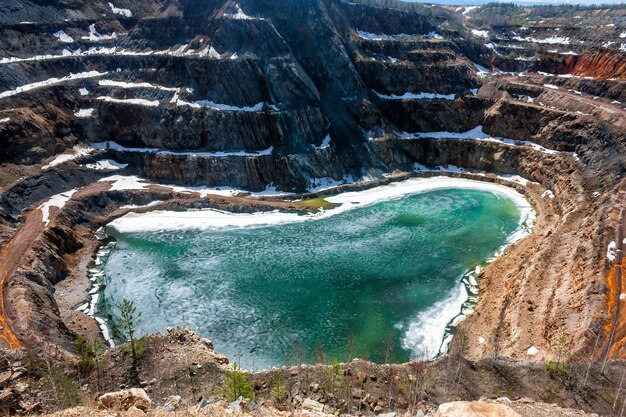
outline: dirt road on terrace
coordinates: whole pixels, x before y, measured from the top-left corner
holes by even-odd
[[[29,213],[23,225],[4,247],[0,254],[0,269],[2,276],[0,283],[0,338],[9,349],[18,349],[24,346],[15,334],[11,325],[12,315],[17,313],[11,309],[11,299],[5,296],[5,290],[10,285],[16,271],[25,255],[44,231],[47,225],[44,221],[43,214],[39,206]],[[100,183],[78,190],[70,199],[80,198],[89,194],[107,191],[112,185],[108,183]],[[48,215],[48,220],[52,223],[60,210],[57,206],[51,206]]]
[[[5,295],[18,269],[28,253],[45,230],[49,224],[53,224],[55,219],[62,209],[55,206],[49,207],[48,224],[44,220],[41,206],[37,206],[27,216],[23,225],[1,250],[0,255],[0,271],[2,275],[0,282],[0,346],[10,349],[20,349],[24,347],[24,340],[20,340],[11,325],[18,313],[13,307],[11,298]],[[216,196],[207,197],[231,202],[242,205],[253,203],[257,205],[266,205],[278,209],[297,209],[292,203],[283,201],[264,201],[252,197],[238,196]],[[92,184],[78,189],[65,204],[108,191],[113,187],[113,182],[102,182]],[[153,184],[143,189],[147,191],[173,192],[172,188]],[[180,194],[187,198],[192,197],[200,198],[198,193]],[[133,209],[120,210],[121,215]],[[172,201],[178,200],[175,197]]]
[[[549,89],[549,90],[571,98],[577,101],[581,101],[585,103],[604,110],[610,114],[620,115],[622,117],[626,118],[626,111],[621,107],[599,100],[595,100],[589,96],[579,95],[568,91],[562,87],[558,89]],[[526,87],[538,87],[548,89],[547,87],[543,87],[543,84],[520,81],[519,77],[515,76],[502,77],[511,84],[514,84]]]

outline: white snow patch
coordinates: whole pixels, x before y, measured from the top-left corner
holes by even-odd
[[[616,243],[615,241],[611,241],[608,246],[607,249],[607,253],[606,255],[610,262],[614,261],[616,258]]]
[[[60,209],[70,200],[72,195],[78,190],[74,189],[69,191],[54,195],[49,200],[38,207],[42,214],[42,220],[45,226],[49,225],[50,219],[50,207],[56,207]]]
[[[181,45],[176,49],[172,50],[171,48],[169,49],[167,54],[169,55],[176,56],[183,56],[184,54],[185,49],[189,46],[187,45]]]
[[[120,208],[123,209],[133,209],[150,207],[156,205],[157,205],[163,202],[162,200],[154,200],[147,204],[141,205],[133,205],[135,204],[121,206]]]
[[[553,35],[553,36],[543,39],[539,39],[528,37],[523,38],[519,36],[512,37],[512,39],[517,41],[537,43],[544,44],[559,44],[566,45],[570,44],[570,38],[566,37]]]
[[[410,323],[402,341],[403,347],[411,351],[416,357],[431,359],[447,350],[448,339],[444,340],[446,333],[446,328],[459,314],[463,305],[468,299],[468,293],[464,283],[453,289],[448,296],[417,315]]]
[[[424,38],[437,39],[443,39],[443,37],[435,32],[434,31],[426,34],[407,34],[403,33],[395,34],[377,34],[364,31],[356,29],[357,35],[363,39],[370,40],[378,41],[387,40],[400,40],[407,39],[407,40]]]
[[[67,43],[73,43],[74,41],[72,37],[68,35],[62,30],[59,31],[53,34],[60,42]]]
[[[102,76],[107,74],[107,72],[89,71],[58,78],[51,78],[46,80],[24,85],[16,88],[17,89],[6,91],[0,93],[0,99],[8,97],[32,90],[38,88],[49,86],[62,83],[73,80],[80,79],[98,77]]]
[[[412,99],[436,99],[455,100],[455,94],[450,94],[426,93],[422,92],[418,93],[412,93],[408,92],[401,95],[384,95],[373,90],[380,98],[391,100]]]
[[[510,174],[501,174],[496,176],[499,178],[508,181],[514,182],[519,184],[525,186],[531,183],[536,184],[538,184],[518,175]]]
[[[425,35],[424,36],[424,37],[434,39],[443,39],[443,35],[442,37],[441,35],[436,33],[437,32],[432,31]]]
[[[144,51],[135,51],[123,49],[118,49],[118,47],[93,46],[86,50],[79,49],[72,51],[65,49],[58,55],[38,55],[26,58],[10,57],[0,58],[0,64],[7,64],[19,62],[34,61],[40,61],[60,59],[68,57],[85,56],[137,56],[166,55],[170,56],[185,55],[190,55],[205,56],[205,50],[198,52],[183,52],[187,47],[187,45],[183,45],[175,50],[170,49],[156,51],[152,50]],[[237,58],[237,54],[233,54],[232,59]],[[219,56],[214,57],[219,59]]]
[[[104,339],[108,342],[110,347],[115,347],[115,343],[113,339],[111,337],[107,322],[103,319],[99,317],[94,316],[94,318],[98,323]]]
[[[433,168],[425,167],[427,166],[417,163],[413,164],[413,170],[416,172],[430,172],[453,173],[466,173],[469,171],[462,167],[457,166],[453,164],[448,164],[444,166],[443,165],[437,166]],[[481,173],[484,174],[486,173]]]
[[[137,83],[118,81],[106,79],[98,81],[99,85],[104,86],[118,87],[123,89],[142,88],[156,89],[166,91],[178,91],[180,88],[172,87],[167,87],[153,84],[145,82]]]
[[[235,7],[237,12],[234,14],[224,14],[225,17],[233,19],[244,20],[256,20],[254,19],[260,20],[264,20],[262,19],[258,19],[245,14],[239,5],[240,4],[235,4]]]
[[[229,152],[221,151],[210,152],[202,151],[173,151],[161,150],[157,148],[129,148],[121,145],[113,141],[108,141],[104,142],[96,143],[91,144],[92,148],[98,150],[109,149],[121,152],[146,153],[151,153],[168,155],[179,156],[212,157],[227,157],[236,156],[241,157],[264,156],[272,155],[273,150],[272,146],[264,150],[248,152],[249,151],[233,151]]]
[[[350,175],[346,175],[340,180],[335,180],[330,177],[312,178],[309,185],[308,190],[310,192],[317,192],[337,187],[343,185],[347,184],[354,183],[354,178]]]
[[[102,35],[96,30],[95,25],[96,24],[93,24],[88,27],[89,33],[88,37],[87,35],[82,37],[83,40],[87,40],[95,42],[102,41],[117,39],[117,35],[114,31],[111,35]]]
[[[538,352],[539,354],[539,349],[534,346],[531,346],[527,351],[527,355],[531,356],[535,356]]]
[[[321,146],[316,147],[316,149],[325,149],[330,147],[330,145],[331,139],[330,134],[327,134],[320,145]]]
[[[621,38],[626,38],[626,31],[622,32],[621,32],[619,36]]]
[[[248,226],[306,221],[337,214],[357,207],[368,206],[378,202],[400,198],[404,196],[442,189],[476,189],[491,192],[511,199],[519,206],[521,211],[531,210],[530,206],[523,196],[516,191],[508,187],[496,184],[473,180],[452,178],[443,176],[427,178],[414,178],[362,191],[348,192],[326,198],[328,202],[342,204],[337,208],[320,213],[301,215],[294,213],[278,212],[266,213],[232,213],[209,209],[179,212],[160,211],[137,215],[127,215],[113,221],[109,225],[124,233],[130,233],[141,230],[188,229],[221,228],[231,226],[244,227]],[[137,181],[143,181],[136,177],[125,177],[115,176],[103,179],[99,181],[118,181],[123,177],[138,188],[145,188],[145,184]],[[173,220],[165,226],[155,226],[153,220],[171,218]],[[351,180],[351,176],[347,176],[341,183]]]
[[[77,145],[72,148],[70,152],[57,155],[53,160],[46,165],[42,166],[42,170],[48,169],[52,167],[66,162],[72,160],[88,155],[96,150],[90,146],[82,145]]]
[[[275,110],[278,108],[274,105],[263,102],[258,103],[252,106],[244,106],[242,107],[224,104],[216,103],[212,101],[208,100],[200,100],[193,102],[189,102],[181,100],[176,97],[175,103],[179,106],[189,106],[195,108],[209,108],[214,110],[223,111],[251,112],[257,112],[261,111],[266,104],[271,108]]]
[[[114,176],[106,177],[97,181],[100,182],[107,182],[111,183],[111,187],[109,191],[139,190],[146,189],[150,185],[147,181],[136,176],[129,176],[114,175]]]
[[[475,63],[472,64],[477,68],[477,73],[481,78],[489,74],[490,74],[491,71],[485,67]]]
[[[86,164],[85,167],[90,169],[99,170],[119,170],[127,167],[128,164],[119,163],[113,160],[109,159],[105,159],[92,163]]]
[[[119,8],[115,7],[110,1],[108,4],[114,14],[118,14],[127,17],[132,17],[132,13],[129,9]]]
[[[156,107],[160,105],[159,101],[157,100],[152,101],[144,99],[119,99],[107,96],[101,96],[96,99],[107,102],[126,103],[124,104],[139,105],[145,106]]]
[[[543,86],[547,88],[558,90],[559,88],[559,87],[553,84],[544,84]]]
[[[0,119],[0,123],[6,123],[10,121],[10,117],[8,117]]]
[[[208,56],[210,58],[219,59],[222,57],[221,56],[212,45],[205,48],[198,53],[199,56],[204,57]]]
[[[81,96],[85,96],[89,95],[89,90],[88,90],[85,88],[81,88],[80,87],[79,92]]]
[[[541,197],[542,199],[546,197],[553,199],[555,197],[554,193],[550,190],[545,190],[541,195]]]
[[[487,38],[489,37],[488,30],[482,30],[472,29],[471,31],[473,35],[480,37]]]
[[[538,151],[548,154],[556,154],[558,151],[545,148],[533,142],[496,137],[486,134],[483,130],[482,125],[480,125],[466,132],[447,132],[443,131],[435,132],[428,132],[410,133],[402,132],[399,136],[410,139],[432,138],[436,139],[440,138],[457,139],[478,140],[482,140],[500,143],[507,145],[511,145],[515,146],[520,145],[526,145]]]
[[[79,109],[76,113],[75,111],[75,116],[79,118],[84,118],[89,117],[93,115],[94,109],[92,108],[88,108],[86,109]]]

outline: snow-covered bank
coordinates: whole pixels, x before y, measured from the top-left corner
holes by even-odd
[[[368,32],[356,29],[356,32],[359,37],[363,39],[376,41],[395,40],[410,40],[431,39],[443,39],[443,37],[437,33],[433,31],[426,34],[408,34],[404,33],[394,34],[386,34],[382,33],[378,34]]]
[[[420,139],[424,138],[437,139],[443,138],[450,139],[479,140],[487,141],[516,146],[523,145],[529,146],[538,151],[548,154],[555,154],[559,151],[548,149],[530,141],[517,140],[499,137],[494,137],[484,132],[482,126],[480,125],[466,132],[449,132],[445,131],[433,132],[420,132],[414,133],[402,132],[399,136],[409,139]]]
[[[134,98],[130,99],[119,99],[107,96],[101,96],[96,99],[108,102],[121,103],[135,105],[139,105],[151,107],[156,107],[160,104],[158,100],[150,100]]]
[[[214,110],[222,111],[245,112],[259,112],[263,110],[265,106],[273,110],[278,110],[278,107],[272,104],[264,102],[260,102],[250,106],[237,106],[219,103],[208,100],[201,100],[190,102],[180,100],[177,95],[170,101],[178,106],[188,106],[194,108],[208,108]]]
[[[276,211],[272,212],[246,213],[233,213],[210,209],[180,212],[166,211],[157,211],[139,214],[131,213],[113,221],[108,226],[120,233],[132,233],[140,231],[159,230],[204,229],[215,229],[229,227],[248,227],[314,220],[335,215],[348,210],[402,197],[442,189],[473,189],[491,192],[512,200],[520,210],[522,219],[526,219],[531,207],[523,196],[513,189],[502,185],[472,180],[453,178],[443,176],[428,178],[412,178],[405,181],[392,183],[362,191],[342,193],[325,199],[331,203],[342,204],[337,208],[313,214],[304,215]],[[105,178],[99,181],[109,181]]]
[[[107,321],[103,318],[96,315],[98,312],[98,307],[101,301],[101,289],[104,282],[104,275],[103,266],[112,249],[115,247],[115,241],[111,241],[98,249],[94,263],[94,267],[88,271],[88,278],[91,284],[88,294],[89,300],[75,309],[80,311],[94,318],[98,324],[104,339],[108,343],[110,347],[115,347],[115,343],[112,337]],[[99,239],[106,237],[100,230],[97,234]]]
[[[49,86],[60,84],[65,82],[79,79],[92,78],[103,76],[107,74],[107,72],[91,71],[73,74],[59,78],[51,78],[46,80],[28,84],[18,87],[12,90],[5,91],[0,93],[0,99],[8,97],[39,88]]]
[[[163,90],[164,91],[177,91],[181,90],[177,87],[169,87],[158,85],[153,84],[145,82],[138,83],[119,81],[106,79],[104,80],[99,80],[98,84],[102,86],[117,87],[125,89],[142,88]]]
[[[273,147],[257,151],[243,151],[245,150],[228,152],[222,151],[209,152],[203,151],[172,151],[162,150],[158,148],[131,148],[123,146],[113,141],[106,141],[108,142],[103,142],[91,144],[92,149],[101,150],[110,149],[118,152],[141,153],[153,153],[166,155],[181,156],[210,157],[230,157],[237,156],[242,157],[263,156],[267,156],[271,155],[273,151]]]
[[[437,99],[454,100],[456,96],[455,94],[443,94],[423,92],[417,93],[412,93],[408,92],[401,95],[385,95],[374,91],[377,96],[383,99],[390,100],[415,99],[419,100],[428,99]]]
[[[408,327],[405,331],[402,342],[404,347],[412,352],[414,358],[422,360],[430,360],[447,351],[447,346],[450,340],[446,337],[448,326],[459,316],[463,305],[468,301],[468,293],[465,286],[462,282],[461,284],[453,288],[448,296],[437,302],[427,309],[421,312],[409,323]]]
[[[275,186],[269,185],[265,190],[258,192],[251,192],[241,189],[229,187],[188,186],[183,186],[153,183],[145,179],[135,176],[115,175],[103,178],[97,182],[107,182],[111,184],[110,191],[139,190],[147,189],[151,185],[163,188],[169,188],[171,191],[179,193],[198,194],[201,199],[212,195],[219,196],[233,196],[241,194],[248,194],[253,197],[289,195],[293,193],[277,191]]]

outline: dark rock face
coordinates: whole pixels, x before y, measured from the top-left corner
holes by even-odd
[[[88,121],[84,122],[84,134],[96,141],[103,141],[114,137],[118,143],[133,147],[153,147],[165,149],[180,150],[188,149],[210,151],[263,150],[273,146],[278,150],[289,152],[304,152],[311,143],[319,145],[325,134],[325,122],[319,108],[308,107],[277,112],[270,109],[256,112],[227,112],[209,109],[179,108],[163,108],[157,107],[146,109],[138,114],[130,114],[124,104],[103,102],[98,104],[98,112],[105,114],[102,125]]]
[[[7,91],[43,81],[49,84],[0,99],[0,116],[12,119],[0,125],[1,161],[38,163],[81,140],[93,142],[113,140],[127,147],[180,151],[261,151],[272,147],[273,157],[208,159],[200,156],[183,163],[184,167],[162,167],[166,161],[185,159],[175,155],[140,154],[118,156],[137,163],[139,173],[150,178],[196,184],[229,185],[256,190],[273,183],[290,190],[304,188],[311,178],[329,176],[337,179],[350,172],[358,174],[381,165],[375,157],[358,149],[367,130],[379,131],[443,129],[445,117],[429,117],[436,113],[450,115],[465,105],[442,101],[381,101],[372,90],[382,94],[431,93],[464,95],[481,84],[472,60],[483,62],[487,49],[450,31],[451,13],[442,9],[416,8],[412,10],[383,9],[334,0],[276,1],[265,0],[235,2],[181,0],[165,3],[153,0],[121,1],[114,7],[129,9],[121,14],[104,4],[14,1],[0,6],[0,21],[4,22],[0,52],[1,56],[19,58],[0,63],[0,85]],[[463,116],[454,115],[458,129],[470,129],[479,121],[484,105],[463,112]],[[329,134],[333,163],[321,163],[316,150]],[[80,109],[95,109],[88,117],[75,116]],[[374,34],[381,39],[365,39],[357,30]],[[74,80],[61,78],[79,74]],[[24,61],[20,58],[45,56]]]

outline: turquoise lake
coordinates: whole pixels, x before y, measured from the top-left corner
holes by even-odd
[[[439,189],[359,207],[316,219],[268,225],[190,230],[167,230],[124,233],[108,231],[118,241],[103,267],[106,277],[103,294],[106,305],[110,306],[124,298],[132,299],[142,314],[140,333],[163,332],[168,326],[185,325],[214,342],[217,350],[250,370],[313,361],[321,356],[342,361],[357,357],[377,361],[402,362],[414,357],[432,356],[439,347],[444,326],[460,311],[460,304],[468,297],[460,278],[495,254],[520,227],[520,210],[512,199],[492,192],[474,189]]]

